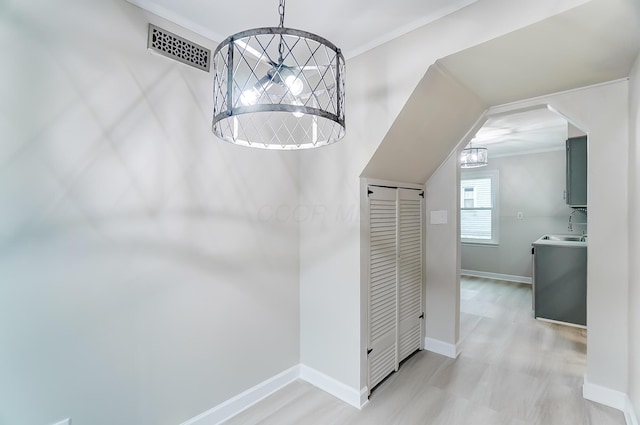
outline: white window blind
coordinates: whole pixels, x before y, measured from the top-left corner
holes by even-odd
[[[461,179],[460,198],[460,204],[461,208],[460,215],[461,238],[463,242],[478,243],[498,243],[497,233],[497,210],[496,206],[497,196],[497,170],[486,172],[464,173]]]

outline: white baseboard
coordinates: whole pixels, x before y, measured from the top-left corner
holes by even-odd
[[[449,357],[454,359],[458,357],[460,353],[460,349],[459,344],[452,344],[444,342],[443,341],[427,337],[425,337],[424,342],[424,346],[426,350]]]
[[[366,386],[361,389],[360,394],[360,405],[359,409],[361,409],[365,407],[369,402],[369,390],[368,386]]]
[[[182,423],[181,425],[217,425],[234,416],[299,378],[300,374],[300,367],[298,365],[286,370],[275,376],[266,380],[236,396],[202,413],[197,416]]]
[[[617,409],[624,412],[626,408],[628,397],[626,393],[595,384],[589,382],[586,375],[584,376],[583,391],[583,398]]]
[[[624,411],[627,401],[627,395],[621,391],[613,390],[609,388],[595,384],[589,382],[585,374],[583,386],[583,397],[587,399],[619,410]]]
[[[347,403],[359,409],[368,403],[368,388],[364,387],[360,392],[310,367],[301,364],[293,367],[273,377],[266,380],[236,396],[182,423],[181,425],[218,425],[243,411],[299,378]]]
[[[462,269],[461,271],[461,275],[473,277],[485,278],[492,279],[501,280],[520,283],[528,284],[532,284],[532,279],[531,277],[503,274],[478,271]]]
[[[585,374],[583,388],[583,397],[587,399],[622,411],[627,425],[639,425],[639,421],[634,409],[633,405],[628,395],[620,391],[610,389],[596,384],[590,383]]]
[[[625,407],[624,412],[626,423],[628,425],[639,425],[639,421],[638,416],[637,416],[631,401],[629,397],[627,395],[626,399],[626,403]]]
[[[301,379],[311,384],[356,408],[361,409],[365,405],[368,400],[368,390],[366,387],[359,391],[342,383],[327,375],[305,365],[300,364],[300,379]]]

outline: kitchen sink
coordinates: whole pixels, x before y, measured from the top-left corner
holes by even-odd
[[[586,236],[563,235],[546,235],[541,238],[543,240],[552,241],[575,242],[586,242]]]
[[[588,243],[587,235],[580,235],[558,234],[546,234],[541,237],[532,244],[535,245],[552,245],[559,246],[572,247],[576,248],[585,246],[586,247]]]

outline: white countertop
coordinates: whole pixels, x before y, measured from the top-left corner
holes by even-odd
[[[539,239],[532,243],[532,245],[560,246],[565,247],[574,247],[578,248],[583,247],[587,247],[588,243],[588,238],[586,235],[582,237],[579,235],[575,235],[547,234],[540,237]],[[571,240],[562,240],[562,238],[579,238],[584,239],[579,241]]]

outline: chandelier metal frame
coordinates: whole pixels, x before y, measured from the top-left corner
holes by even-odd
[[[484,147],[469,147],[462,150],[460,157],[460,168],[476,168],[488,165],[488,149]]]
[[[346,132],[345,111],[345,59],[340,49],[327,40],[310,32],[284,27],[285,0],[280,0],[280,26],[251,29],[230,36],[219,45],[213,54],[214,70],[214,86],[213,91],[214,105],[212,125],[212,132],[222,140],[241,145],[269,149],[303,149],[328,145],[341,139]]]

